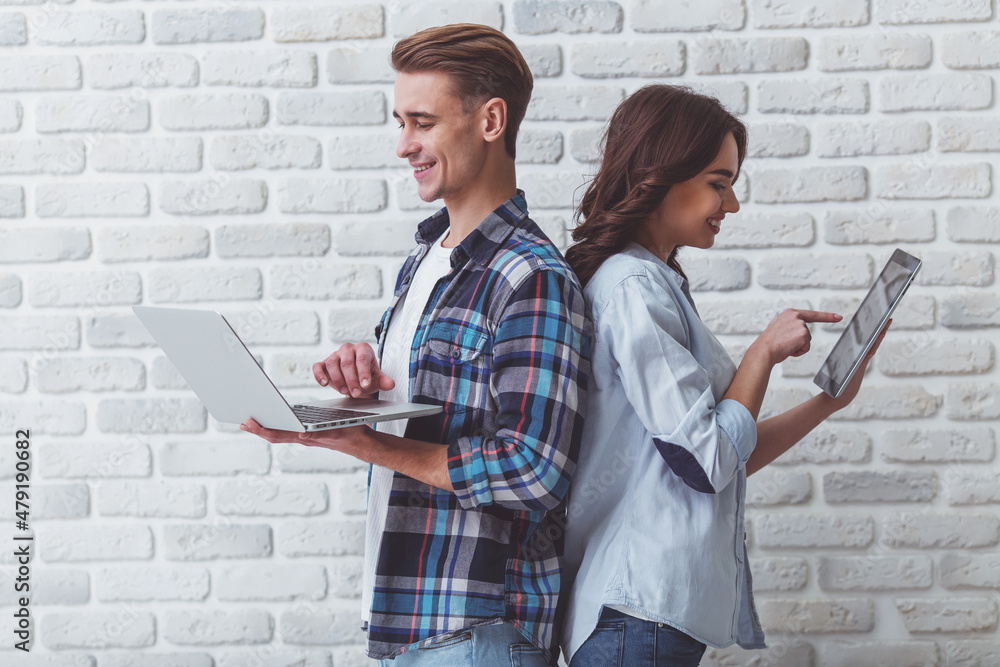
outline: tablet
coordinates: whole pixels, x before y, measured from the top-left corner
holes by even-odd
[[[922,261],[897,248],[853,316],[814,379],[815,384],[832,397],[838,397],[852,378],[914,278],[921,265]]]

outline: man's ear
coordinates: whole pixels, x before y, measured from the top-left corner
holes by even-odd
[[[483,137],[486,141],[491,143],[501,139],[504,135],[507,123],[507,106],[505,101],[500,98],[492,98],[485,103],[482,108],[484,117]]]

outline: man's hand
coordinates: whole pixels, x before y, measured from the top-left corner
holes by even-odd
[[[313,365],[312,369],[317,382],[323,386],[330,386],[341,393],[356,398],[364,396],[371,397],[379,392],[393,389],[395,385],[394,380],[381,372],[374,350],[368,343],[353,344],[345,343],[339,349],[324,360]]]
[[[296,443],[311,446],[317,446],[340,451],[344,444],[369,436],[372,432],[368,426],[354,426],[311,432],[300,432],[271,429],[263,427],[251,417],[241,424],[240,429],[262,438],[271,443]]]

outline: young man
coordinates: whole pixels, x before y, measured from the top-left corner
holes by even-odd
[[[369,428],[354,427],[302,435],[265,430],[251,420],[242,427],[273,442],[296,442],[339,450],[371,463],[363,603],[370,656],[394,667],[416,665],[551,664],[557,655],[554,620],[560,585],[559,552],[563,503],[577,460],[589,363],[589,329],[581,287],[557,250],[528,216],[524,194],[515,187],[515,139],[530,97],[533,79],[523,57],[505,35],[485,26],[454,25],[426,30],[397,43],[391,58],[397,73],[394,114],[401,131],[397,154],[409,161],[422,200],[444,199],[445,208],[418,225],[417,243],[397,278],[393,299],[377,329],[379,354],[366,344],[347,344],[313,368],[317,381],[342,393],[443,405],[442,414]]]

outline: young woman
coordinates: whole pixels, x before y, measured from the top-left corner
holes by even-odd
[[[754,610],[745,545],[744,508],[746,477],[776,458],[858,393],[864,367],[838,400],[821,393],[782,415],[756,423],[772,367],[786,358],[807,353],[811,341],[807,323],[840,321],[837,314],[789,309],[778,315],[747,351],[738,369],[698,315],[677,257],[679,247],[711,248],[717,234],[725,233],[725,217],[740,210],[733,188],[746,152],[747,129],[714,99],[672,86],[652,85],[640,90],[621,103],[608,125],[601,168],[584,195],[568,260],[584,285],[595,323],[592,376],[581,454],[569,501],[565,551],[570,585],[563,628],[563,646],[573,666],[698,665],[707,645],[763,648],[763,635]]]

